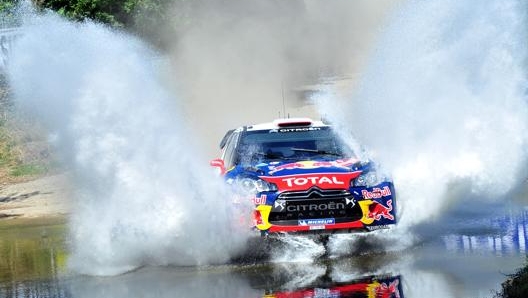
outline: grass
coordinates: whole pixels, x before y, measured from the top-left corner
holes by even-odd
[[[29,180],[44,175],[54,168],[54,163],[49,146],[45,138],[46,134],[45,130],[34,120],[16,111],[10,99],[10,90],[4,78],[0,77],[0,185]]]
[[[10,175],[14,177],[35,176],[39,176],[47,173],[49,168],[45,165],[39,164],[21,164],[16,166],[11,169]]]

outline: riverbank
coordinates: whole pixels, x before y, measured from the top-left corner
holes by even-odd
[[[38,178],[34,180],[5,185],[0,186],[0,220],[3,221],[16,218],[23,218],[27,219],[34,218],[65,218],[69,213],[71,209],[71,204],[72,188],[67,174],[56,174]]]

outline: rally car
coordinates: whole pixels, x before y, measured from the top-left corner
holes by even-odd
[[[222,151],[221,158],[211,161],[211,165],[219,168],[226,181],[255,206],[253,213],[253,228],[262,234],[320,232],[326,233],[364,231],[386,228],[396,223],[396,207],[394,186],[391,180],[378,175],[375,165],[370,161],[360,161],[349,147],[344,144],[328,124],[306,118],[277,119],[270,123],[245,126],[227,132],[220,144]]]

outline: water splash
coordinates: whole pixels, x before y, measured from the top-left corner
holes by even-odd
[[[414,0],[404,3],[386,29],[357,89],[353,94],[341,95],[335,89],[314,98],[323,114],[347,131],[352,131],[357,139],[369,149],[370,156],[381,163],[393,173],[399,202],[400,228],[410,228],[440,216],[443,210],[463,200],[467,207],[488,200],[503,198],[525,180],[528,138],[524,132],[528,130],[528,106],[525,93],[526,83],[526,29],[525,3],[516,0],[479,2],[448,0],[423,1]]]
[[[311,263],[319,257],[325,254],[325,249],[324,245],[318,242],[315,238],[296,235],[291,236],[289,235],[284,235],[279,238],[282,245],[275,246],[271,253],[271,258],[273,262],[280,263],[294,262],[301,263]]]
[[[22,28],[23,34],[15,45],[8,70],[10,82],[16,95],[17,104],[39,118],[54,135],[55,143],[75,177],[76,187],[75,204],[71,220],[72,255],[69,262],[73,269],[82,273],[101,275],[117,274],[148,264],[198,265],[224,262],[244,246],[248,230],[232,220],[251,213],[242,206],[238,209],[228,202],[229,195],[220,180],[201,158],[200,149],[196,147],[178,110],[178,101],[163,84],[156,63],[161,58],[135,38],[89,21],[78,23],[69,22],[50,12],[40,14],[28,13]]]

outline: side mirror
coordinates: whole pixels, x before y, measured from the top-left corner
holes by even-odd
[[[224,161],[221,159],[219,158],[217,158],[210,161],[210,164],[211,166],[219,168],[221,176],[222,175],[224,175],[226,171]]]

